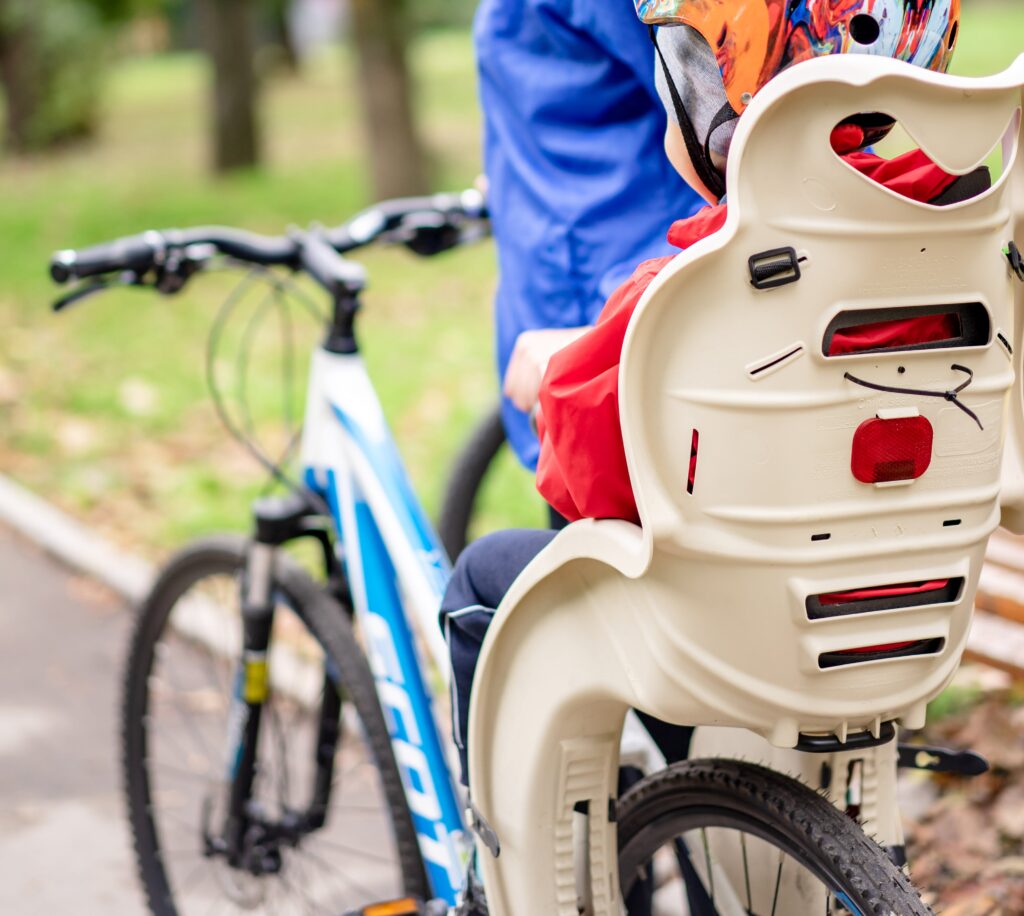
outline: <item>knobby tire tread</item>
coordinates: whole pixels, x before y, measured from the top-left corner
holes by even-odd
[[[752,763],[720,759],[682,761],[637,783],[620,800],[617,808],[620,855],[646,826],[692,806],[723,808],[754,821],[770,824],[794,842],[806,856],[806,862],[818,862],[843,890],[853,891],[853,902],[873,916],[934,916],[904,873],[894,865],[882,848],[864,833],[860,826],[826,799],[802,783],[786,775]]]
[[[197,582],[208,576],[234,574],[244,568],[247,540],[237,535],[217,535],[193,542],[177,553],[163,568],[137,612],[124,679],[121,731],[122,773],[132,834],[140,876],[150,910],[159,916],[172,916],[177,913],[157,851],[158,845],[152,821],[146,809],[147,787],[142,779],[145,742],[142,720],[155,644],[175,603]],[[348,612],[285,554],[277,552],[274,581],[294,603],[293,608],[341,673],[341,684],[356,709],[377,768],[388,807],[405,893],[427,898],[429,886],[385,720],[366,658],[354,636]]]

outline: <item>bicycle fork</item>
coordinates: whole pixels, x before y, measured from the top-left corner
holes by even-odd
[[[256,768],[256,758],[262,711],[269,692],[268,650],[274,615],[273,570],[276,547],[256,540],[250,547],[242,586],[242,651],[237,671],[228,722],[226,773],[228,785],[227,810],[222,840],[230,863],[235,866],[274,870],[275,862],[243,862],[251,851],[246,849],[246,838],[250,817],[249,805]]]
[[[281,870],[281,845],[296,845],[305,834],[323,828],[334,781],[335,754],[341,735],[341,696],[338,688],[339,678],[326,658],[315,748],[315,773],[310,800],[305,810],[281,810],[273,821],[253,803],[253,789],[258,770],[257,754],[263,710],[271,690],[268,656],[276,608],[275,559],[278,547],[298,538],[314,538],[322,546],[329,583],[334,580],[336,571],[331,546],[321,527],[309,524],[312,512],[308,503],[300,494],[282,498],[259,500],[254,507],[256,531],[248,553],[241,589],[242,645],[228,718],[225,764],[225,811],[222,831],[215,837],[206,829],[206,847],[209,855],[224,855],[231,866],[259,875]]]

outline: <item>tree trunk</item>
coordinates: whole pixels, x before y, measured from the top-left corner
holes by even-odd
[[[258,165],[260,158],[260,134],[257,111],[257,78],[255,69],[254,0],[200,0],[200,27],[204,46],[209,54],[213,72],[212,140],[213,146],[213,166],[218,173]]]
[[[378,199],[425,193],[428,188],[427,165],[422,144],[416,129],[413,113],[411,82],[406,57],[406,25],[408,17],[403,0],[351,0],[351,34],[358,65],[359,92],[366,134],[369,142],[373,188]]]
[[[25,152],[32,148],[32,124],[42,100],[36,49],[36,37],[31,17],[26,6],[13,0],[0,0],[0,83],[2,83],[6,106],[4,146],[16,154]]]

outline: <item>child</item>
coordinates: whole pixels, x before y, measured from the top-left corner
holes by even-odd
[[[903,12],[902,28],[896,28],[891,8],[876,20],[869,11],[883,4],[870,0],[667,0],[636,0],[638,14],[646,24],[675,25],[655,32],[657,87],[669,116],[664,148],[673,165],[712,205],[669,227],[668,241],[682,250],[720,228],[726,220],[723,172],[738,114],[762,85],[785,66],[814,56],[845,51],[889,55],[943,72],[948,65],[958,29],[959,0],[897,0]],[[582,518],[618,518],[640,523],[623,450],[618,410],[618,363],[630,316],[650,282],[672,258],[648,260],[610,297],[595,326],[551,357],[540,389],[538,425],[541,444],[536,486],[551,506],[570,521]],[[441,620],[452,655],[453,729],[461,754],[463,782],[468,784],[466,753],[470,686],[485,632],[501,599],[522,569],[556,535],[553,531],[511,530],[497,532],[472,543],[458,560],[441,606]],[[888,161],[859,150],[885,136],[893,123],[882,115],[865,115],[847,119],[832,132],[832,146],[852,167],[895,192],[922,202],[938,200],[957,182],[917,150]],[[955,335],[949,315],[893,322],[849,333],[831,344],[835,353],[935,341]],[[689,730],[644,720],[669,763],[685,757]]]

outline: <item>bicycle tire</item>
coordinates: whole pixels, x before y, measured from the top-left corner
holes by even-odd
[[[160,916],[175,916],[178,912],[160,851],[152,809],[150,775],[147,770],[147,712],[149,704],[149,676],[158,642],[178,601],[198,583],[211,576],[237,576],[245,567],[246,539],[227,535],[204,538],[183,548],[163,568],[140,607],[131,641],[124,681],[121,730],[123,779],[138,871],[151,912]],[[288,604],[313,636],[337,671],[340,688],[354,707],[380,779],[404,893],[427,898],[429,886],[386,725],[368,664],[355,638],[347,612],[286,555],[278,553],[275,569],[275,588],[288,598]]]
[[[501,414],[501,405],[497,404],[476,426],[457,456],[443,494],[438,523],[438,535],[450,559],[453,563],[469,542],[469,530],[478,494],[491,467],[506,441],[506,435]]]
[[[617,807],[620,880],[625,896],[665,838],[681,835],[681,831],[699,829],[703,820],[708,828],[727,826],[765,840],[793,857],[822,881],[843,892],[862,913],[883,916],[934,916],[902,871],[894,865],[884,850],[866,835],[858,824],[820,795],[790,776],[747,762],[718,759],[683,761],[638,782],[621,798]]]

